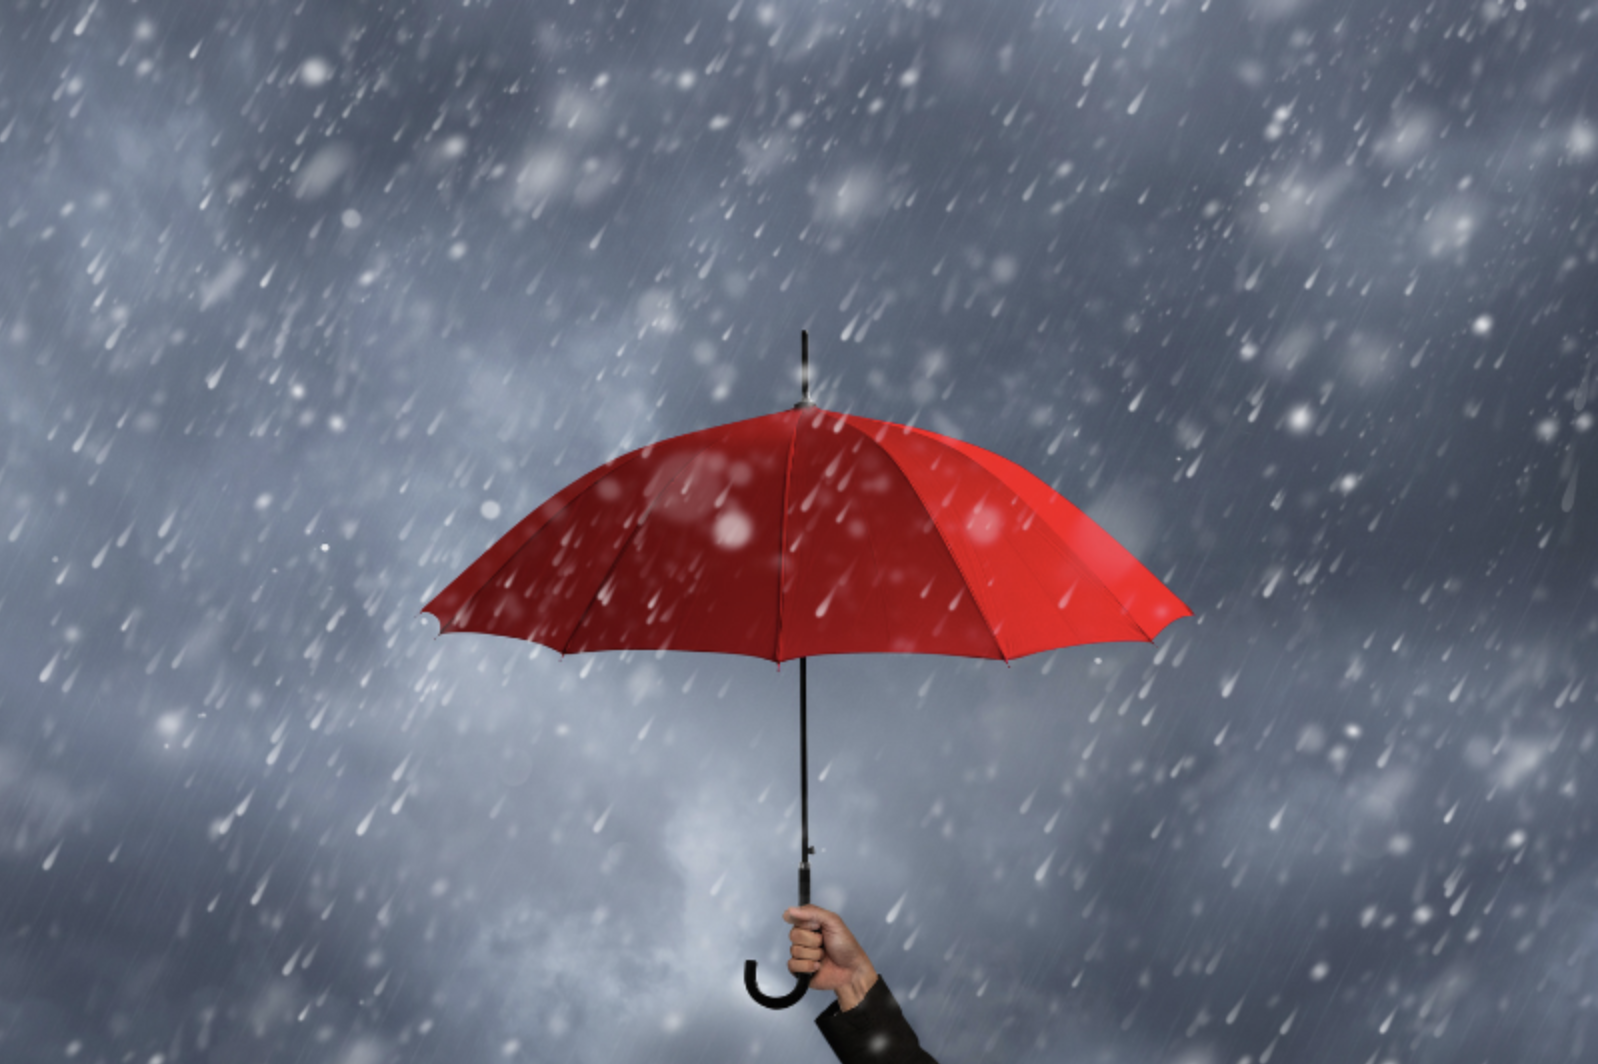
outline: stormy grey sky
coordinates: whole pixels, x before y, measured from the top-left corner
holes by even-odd
[[[0,0],[0,1059],[37,1061],[815,1061],[829,1053],[810,1023],[830,994],[774,1015],[744,997],[745,956],[780,988],[797,837],[796,669],[713,655],[557,655],[485,636],[438,637],[420,605],[523,514],[588,468],[646,441],[787,407],[796,399],[798,330],[809,328],[822,405],[954,434],[1026,465],[1100,520],[1195,609],[1155,644],[1071,649],[1005,664],[894,656],[820,658],[811,665],[811,814],[817,901],[845,914],[938,1059],[1226,1064],[1587,1060],[1598,1041],[1598,825],[1594,821],[1598,342],[1598,6],[1562,0],[1042,0],[1036,3],[683,2]]]

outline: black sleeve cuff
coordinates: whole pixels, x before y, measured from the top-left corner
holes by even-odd
[[[836,1001],[817,1017],[816,1024],[840,1061],[850,1064],[855,1061],[912,1059],[919,1049],[918,1040],[881,974],[858,1005],[844,1012]]]

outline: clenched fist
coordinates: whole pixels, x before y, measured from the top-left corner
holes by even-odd
[[[814,905],[788,908],[783,914],[784,921],[790,924],[791,956],[788,967],[792,974],[812,974],[810,986],[816,989],[835,991],[841,1011],[854,1008],[875,983],[879,977],[867,955],[841,918],[837,914]]]

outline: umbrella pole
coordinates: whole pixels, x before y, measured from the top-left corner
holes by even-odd
[[[810,867],[808,858],[815,850],[809,845],[808,830],[808,774],[806,734],[807,684],[807,659],[800,658],[800,679],[801,773],[801,818],[802,828],[801,861],[799,867],[799,901],[801,906],[810,904]]]
[[[810,868],[808,858],[814,851],[808,840],[808,771],[807,748],[807,659],[800,658],[801,788],[801,860],[798,872],[799,905],[804,906],[810,904]],[[764,994],[759,988],[756,973],[756,961],[747,960],[744,973],[746,990],[757,1003],[774,1010],[785,1009],[797,1003],[806,993],[812,977],[811,973],[797,974],[795,988],[780,998]]]

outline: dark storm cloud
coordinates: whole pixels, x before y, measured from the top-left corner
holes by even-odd
[[[1020,461],[1088,509],[1196,609],[1153,647],[1078,648],[1013,664],[833,657],[813,663],[811,729],[817,901],[844,911],[939,1059],[1343,1060],[1581,1059],[1588,1050],[1595,918],[1591,797],[1592,496],[1594,185],[1590,12],[1532,1],[1445,11],[1299,0],[1016,5],[14,4],[0,16],[0,638],[0,1045],[19,1059],[401,1060],[815,1058],[814,1002],[779,1017],[749,1005],[738,978],[747,955],[779,986],[796,835],[791,670],[696,655],[571,658],[472,636],[434,642],[419,605],[522,514],[596,462],[653,439],[791,404],[796,330],[810,327],[823,403],[954,433]]]

